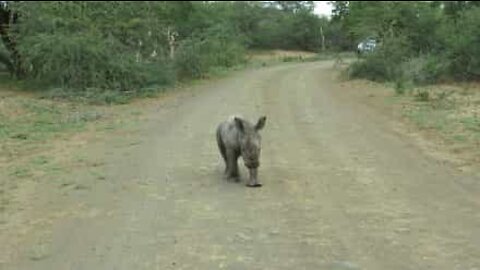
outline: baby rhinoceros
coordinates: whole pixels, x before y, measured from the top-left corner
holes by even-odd
[[[237,160],[241,155],[245,165],[249,170],[250,177],[247,186],[252,187],[257,187],[261,186],[257,178],[257,171],[260,164],[259,160],[261,149],[261,138],[259,131],[265,126],[266,120],[265,116],[260,117],[257,123],[254,125],[248,121],[239,116],[231,116],[229,119],[223,122],[218,126],[216,134],[217,141],[220,152],[225,162],[226,166],[225,172],[228,179],[234,179],[239,182],[239,176]]]

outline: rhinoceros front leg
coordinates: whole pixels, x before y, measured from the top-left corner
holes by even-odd
[[[238,158],[238,154],[233,150],[228,149],[226,152],[227,166],[226,173],[227,171],[227,178],[229,179],[233,179],[238,182],[239,180],[238,164],[237,162]]]
[[[249,180],[247,184],[248,187],[260,187],[263,185],[258,182],[258,169],[256,168],[250,168],[249,171]]]

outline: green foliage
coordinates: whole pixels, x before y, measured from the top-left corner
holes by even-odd
[[[376,55],[373,55],[368,57],[365,61],[359,61],[355,62],[349,66],[349,76],[353,78],[364,78],[375,81],[383,81],[388,77],[387,70],[388,62],[382,58]]]
[[[480,8],[476,6],[464,11],[459,14],[456,23],[451,25],[448,29],[445,37],[447,45],[446,57],[449,61],[449,73],[458,79],[480,79]]]
[[[407,83],[403,80],[397,80],[395,83],[395,94],[402,96],[406,93],[407,89]]]
[[[397,83],[431,84],[445,79],[476,80],[480,78],[480,17],[480,7],[473,2],[468,1],[460,4],[446,3],[444,8],[436,3],[422,2],[351,2],[347,5],[343,2],[337,2],[333,20],[341,25],[341,29],[353,39],[359,42],[367,37],[375,37],[377,41],[377,47],[373,53],[364,57],[350,67],[350,74],[354,77],[360,77],[378,81],[392,81]]]
[[[24,79],[42,89],[57,89],[47,95],[59,98],[88,96],[99,102],[124,102],[134,95],[152,94],[154,90],[175,83],[177,79],[199,78],[215,70],[228,69],[245,61],[246,48],[289,49],[317,51],[321,46],[321,28],[328,35],[333,33],[329,28],[328,21],[313,14],[313,1],[291,1],[259,2],[249,1],[229,2],[151,1],[129,2],[110,1],[98,2],[79,1],[73,2],[21,2],[10,2],[0,8],[10,10],[19,17],[10,28],[9,33],[15,40],[15,50],[21,61],[12,61],[12,48],[0,51],[0,61],[10,70],[17,70],[10,65],[18,63],[25,72]]]
[[[340,22],[335,20],[333,20],[324,26],[326,26],[324,31],[326,39],[326,46],[329,50],[336,51],[353,51],[355,46],[354,45],[352,39],[348,34],[348,32],[344,29],[344,25]]]
[[[158,80],[154,77],[164,78],[162,83],[167,83],[167,64],[163,55],[155,58],[148,57],[158,46],[161,53],[163,33],[152,34],[154,28],[163,26],[152,13],[163,6],[146,2],[135,3],[97,2],[44,2],[26,3],[20,2],[14,7],[22,16],[16,30],[18,42],[18,50],[22,58],[27,71],[27,78],[42,86],[53,86],[83,91],[89,88],[117,91],[136,91]]]
[[[314,8],[314,6],[313,1],[274,1],[272,5],[278,7],[282,10],[286,12],[292,13],[303,12],[312,12]]]
[[[465,118],[461,120],[461,122],[465,127],[467,129],[475,132],[480,133],[480,117],[476,116],[472,116],[470,117],[465,117]]]
[[[402,76],[401,66],[398,64],[406,59],[406,56],[410,54],[410,49],[404,37],[395,37],[387,40],[373,53],[367,55],[363,61],[359,61],[350,67],[350,75],[353,77],[365,78],[376,81],[392,81]]]
[[[317,51],[321,46],[321,26],[325,27],[325,32],[327,29],[327,22],[325,18],[320,18],[312,13],[311,9],[308,5],[302,8],[297,7],[300,4],[288,4],[284,3],[279,5],[280,9],[273,7],[268,7],[260,9],[256,9],[252,7],[250,14],[245,14],[246,18],[251,18],[248,30],[245,34],[249,37],[249,45],[254,48],[281,49],[289,49],[313,51]]]
[[[132,55],[118,55],[114,58],[112,53],[116,44],[100,38],[89,33],[61,35],[63,34],[46,34],[24,37],[22,44],[19,48],[24,58],[25,62],[31,66],[29,74],[30,78],[43,84],[60,86],[65,88],[84,89],[91,87],[97,87],[101,89],[112,89],[124,91],[134,88],[136,85],[140,85],[147,79],[142,76],[141,66],[136,63]],[[30,44],[36,44],[31,48]]]
[[[417,57],[411,58],[405,61],[401,64],[401,68],[402,78],[411,82],[418,85],[430,84],[434,83],[444,77],[447,67],[444,60],[440,57],[436,55],[430,54],[428,55],[421,55]]]
[[[50,101],[44,100],[37,100],[34,102],[30,99],[26,98],[10,97],[7,104],[2,107],[3,111],[8,112],[13,112],[18,111],[23,113],[19,114],[5,115],[0,113],[0,139],[5,142],[22,143],[25,141],[42,141],[50,138],[59,132],[68,131],[75,131],[82,130],[87,123],[95,121],[103,117],[102,113],[98,111],[84,110],[82,106],[71,104],[55,104]],[[0,156],[8,155],[9,151],[0,154]]]
[[[229,68],[244,62],[245,60],[245,49],[238,41],[237,43],[234,37],[227,34],[223,36],[219,35],[215,36],[208,33],[205,36],[197,36],[184,40],[179,46],[175,60],[175,64],[179,78],[199,78],[208,73],[212,68],[219,67]]]
[[[11,72],[9,73],[13,73],[14,69],[13,65],[10,58],[11,58],[9,53],[2,44],[1,46],[0,44],[0,70],[5,70]]]
[[[215,70],[226,70],[244,62],[246,49],[268,49],[354,51],[356,44],[367,37],[375,37],[379,43],[374,52],[361,58],[350,67],[350,75],[378,81],[394,81],[400,89],[409,84],[426,84],[450,78],[475,81],[480,76],[480,6],[474,2],[447,2],[442,5],[434,2],[366,2],[334,1],[332,20],[313,15],[313,1],[253,1],[219,2],[210,1],[196,2],[185,1],[129,2],[110,1],[98,2],[79,1],[73,2],[21,2],[7,2],[6,7],[18,16],[9,31],[16,43],[13,52],[10,44],[0,49],[0,61],[8,71],[22,70],[26,80],[43,89],[64,89],[65,95],[97,93],[107,103],[118,98],[117,92],[130,97],[137,95],[150,95],[180,79],[199,78]]]
[[[426,102],[430,100],[430,93],[426,90],[418,90],[416,93],[415,97],[417,101]]]

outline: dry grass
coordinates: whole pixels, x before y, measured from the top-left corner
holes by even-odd
[[[467,84],[459,85],[438,85],[425,87],[415,90],[404,98],[407,102],[404,101],[404,115],[422,129],[428,131],[436,133],[448,150],[460,156],[466,160],[466,165],[472,164],[480,164],[480,85],[476,84]],[[415,97],[415,91],[420,91],[427,93],[428,98],[418,101]]]
[[[305,59],[310,58],[317,56],[317,54],[312,52],[298,51],[275,50],[255,50],[257,51],[253,51],[249,52],[248,56],[250,60],[267,61],[280,61],[286,58],[292,58],[301,57]]]
[[[0,230],[19,232],[15,234],[0,235],[0,242],[17,243],[24,241],[28,231],[39,225],[29,222],[42,220],[49,222],[56,217],[38,216],[46,213],[38,209],[49,209],[49,198],[45,195],[47,190],[55,190],[60,193],[72,189],[79,189],[89,184],[75,182],[75,174],[85,171],[98,180],[104,179],[102,172],[102,155],[90,155],[83,153],[93,145],[104,145],[108,143],[110,137],[119,134],[125,135],[131,131],[143,116],[144,108],[138,104],[107,106],[97,106],[73,102],[57,101],[39,98],[36,94],[4,90],[0,90]],[[16,254],[0,254],[0,264],[11,257]]]
[[[97,106],[77,103],[42,99],[32,94],[23,94],[5,91],[0,91],[0,199],[1,203],[0,212],[17,208],[14,203],[25,200],[15,197],[26,192],[20,191],[26,185],[39,183],[48,178],[50,179],[62,172],[68,172],[79,165],[75,157],[77,151],[93,141],[107,138],[114,133],[130,128],[141,116],[141,110],[137,110],[135,105]]]
[[[363,80],[351,80],[342,83],[344,88],[348,95],[356,95],[362,102],[375,109],[380,113],[393,119],[399,120],[403,123],[400,127],[400,132],[410,135],[418,142],[420,147],[441,160],[450,161],[463,171],[476,171],[480,162],[480,84],[476,83],[466,84],[447,84],[418,87],[407,89],[402,95],[395,91],[395,87]]]

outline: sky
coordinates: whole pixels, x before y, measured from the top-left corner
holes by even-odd
[[[332,7],[329,3],[329,1],[314,1],[315,7],[314,13],[320,16],[324,15],[325,16],[330,17],[331,15]]]

